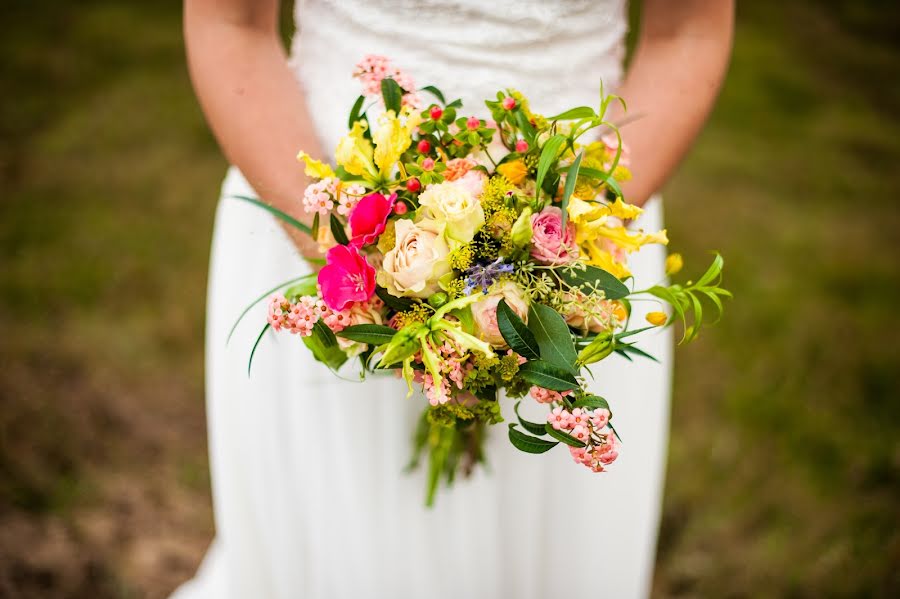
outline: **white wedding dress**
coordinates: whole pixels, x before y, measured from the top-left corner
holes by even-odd
[[[247,357],[266,316],[264,301],[249,313],[227,345],[229,328],[245,306],[265,290],[308,269],[271,215],[227,195],[254,193],[234,167],[225,179],[215,225],[209,284],[207,332],[207,400],[216,536],[195,578],[176,591],[176,599],[281,598],[465,598],[642,597],[648,594],[653,567],[666,455],[670,391],[671,337],[665,332],[644,338],[641,346],[662,362],[609,358],[594,369],[594,390],[610,400],[624,447],[608,473],[595,474],[574,462],[563,446],[538,456],[521,453],[508,444],[505,424],[491,430],[487,450],[489,466],[439,492],[434,508],[424,508],[424,470],[406,473],[412,429],[426,401],[419,395],[407,399],[404,383],[391,376],[372,377],[362,384],[337,378],[313,358],[298,338],[285,334],[264,337],[248,378]],[[350,76],[356,62],[367,52],[388,55],[422,85],[435,84],[450,98],[461,96],[468,112],[485,115],[483,100],[510,86],[524,92],[535,110],[548,115],[569,107],[597,104],[600,79],[611,90],[620,79],[627,11],[623,0],[570,0],[559,2],[520,0],[333,1],[311,0],[298,4],[292,59],[324,150],[331,155],[361,86]],[[638,287],[663,280],[664,249],[649,246],[631,258]],[[654,198],[637,226],[650,230],[661,228],[661,204]],[[526,399],[524,415],[540,421],[547,408]],[[511,400],[501,403],[506,420],[514,418]],[[636,304],[636,323],[643,322],[644,304]]]

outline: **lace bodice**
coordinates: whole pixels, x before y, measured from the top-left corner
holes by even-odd
[[[597,103],[601,78],[608,89],[617,85],[621,72],[627,21],[626,0],[306,0],[297,2],[295,13],[297,30],[292,46],[292,64],[306,90],[309,104],[325,150],[330,153],[346,128],[346,114],[360,91],[360,83],[350,77],[354,66],[365,53],[385,54],[414,78],[419,87],[430,84],[441,88],[449,98],[461,97],[467,113],[485,116],[484,99],[493,98],[498,89],[516,88],[528,96],[535,111],[550,114],[572,106]]]

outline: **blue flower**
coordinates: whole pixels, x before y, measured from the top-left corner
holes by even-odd
[[[513,272],[514,268],[512,264],[505,264],[501,258],[498,258],[487,265],[477,264],[469,268],[465,272],[466,275],[465,280],[466,284],[464,290],[465,295],[470,295],[476,288],[481,287],[482,293],[487,294],[490,287],[501,275]]]

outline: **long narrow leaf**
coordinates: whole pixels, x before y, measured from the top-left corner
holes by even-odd
[[[296,282],[315,275],[304,275],[299,277],[286,281],[268,290],[258,297],[243,310],[234,323],[230,330],[226,340],[226,344],[229,342],[239,324],[246,315],[256,304],[265,299],[271,294]]]
[[[538,438],[524,433],[515,428],[515,424],[509,424],[509,439],[513,446],[522,451],[528,453],[537,454],[544,453],[556,446],[559,442],[553,442]]]
[[[567,208],[570,197],[574,191],[576,184],[579,171],[584,152],[580,152],[571,165],[566,178],[566,183],[564,188],[564,192],[560,206],[561,212],[561,225],[564,230],[567,225]]]
[[[310,227],[284,212],[256,198],[240,195],[233,195],[227,197],[244,201],[255,205],[271,213],[286,223],[311,236],[312,232]]]
[[[515,352],[528,359],[540,359],[539,346],[533,334],[507,304],[505,300],[501,300],[497,307],[497,318],[499,330],[504,339]]]
[[[577,354],[569,328],[562,316],[550,307],[534,302],[529,309],[529,316],[528,327],[532,332],[540,350],[541,359],[548,363],[573,375],[576,373],[575,365],[577,358]]]
[[[271,327],[271,325],[267,323],[262,329],[259,334],[252,348],[248,361],[247,374],[249,379],[252,366],[254,356],[259,345],[264,335]]]
[[[519,413],[519,406],[521,402],[516,402],[514,406],[514,411],[519,422],[525,430],[532,434],[540,436],[545,434],[545,429],[544,424],[541,424],[528,421],[521,417]]]
[[[549,138],[543,145],[538,165],[536,177],[536,187],[537,193],[540,193],[544,179],[552,166],[556,163],[561,149],[566,141],[566,137],[562,135],[558,134]]]

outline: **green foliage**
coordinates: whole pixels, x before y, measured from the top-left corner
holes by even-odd
[[[564,319],[558,313],[548,306],[533,301],[529,308],[528,329],[532,332],[540,351],[539,354],[543,360],[556,368],[574,375],[577,371],[575,367],[577,356],[571,333]]]
[[[302,232],[308,234],[312,233],[310,227],[284,212],[264,202],[257,198],[239,195],[229,196],[233,199],[241,200],[257,206],[269,212],[284,222]]]
[[[540,359],[539,347],[534,335],[509,306],[503,298],[497,306],[497,318],[499,330],[504,339],[515,352],[528,359]]]
[[[311,335],[302,338],[304,343],[311,352],[317,361],[321,362],[333,370],[336,370],[347,361],[347,354],[338,346],[336,337],[332,331],[319,319],[313,327]]]
[[[732,298],[731,293],[720,286],[724,261],[720,254],[716,254],[713,262],[705,273],[694,283],[688,282],[685,286],[674,284],[667,287],[654,286],[644,291],[665,301],[671,305],[674,311],[674,316],[681,320],[684,327],[682,342],[687,342],[695,340],[703,323],[703,306],[701,302],[702,297],[712,303],[717,321],[724,309],[721,298]],[[673,321],[674,317],[668,321],[670,325]]]
[[[598,267],[589,265],[575,265],[556,268],[554,271],[569,287],[578,288],[586,294],[590,295],[601,291],[607,299],[614,300],[623,299],[631,293],[627,286],[614,275]]]
[[[392,78],[388,77],[381,80],[381,89],[385,110],[393,110],[396,114],[400,113],[403,91],[400,85]]]
[[[526,434],[515,428],[515,424],[509,424],[508,436],[511,443],[514,447],[526,453],[537,454],[544,453],[556,446],[559,442],[552,442]]]
[[[382,325],[372,324],[362,324],[346,327],[336,335],[342,337],[358,342],[377,346],[390,342],[393,338],[397,331],[390,327]]]
[[[557,391],[565,391],[574,389],[580,387],[573,374],[568,371],[541,360],[531,360],[521,365],[519,369],[520,376],[526,381],[534,385]]]

